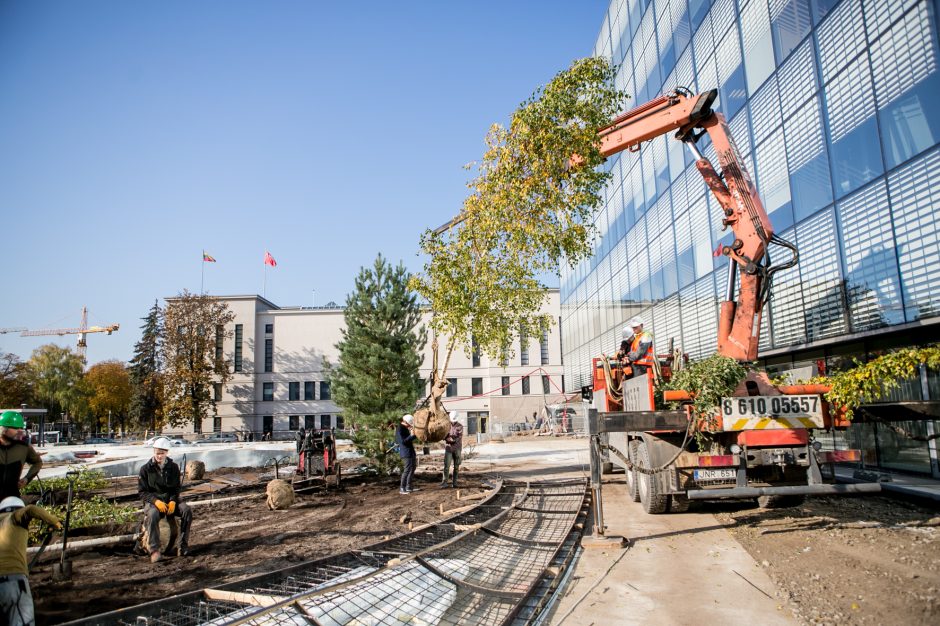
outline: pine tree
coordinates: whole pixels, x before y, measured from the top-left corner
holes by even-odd
[[[162,411],[161,394],[161,382],[160,339],[162,315],[162,310],[156,301],[145,318],[141,327],[142,335],[140,340],[135,344],[134,355],[129,365],[129,370],[132,389],[132,395],[129,413],[131,421],[141,428],[146,428],[152,431],[156,429]]]
[[[421,354],[427,339],[416,294],[408,289],[409,274],[401,263],[393,269],[380,254],[371,269],[363,267],[355,281],[355,291],[346,298],[344,337],[336,346],[339,351],[339,363],[330,370],[331,387],[335,401],[343,407],[346,418],[356,427],[354,442],[358,450],[383,475],[400,462],[397,454],[388,451],[395,436],[390,427],[398,423],[403,414],[413,408],[419,393],[418,384]]]

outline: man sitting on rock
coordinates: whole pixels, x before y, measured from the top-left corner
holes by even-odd
[[[147,530],[148,545],[144,547],[149,549],[151,562],[161,561],[159,522],[162,516],[169,517],[180,516],[180,534],[177,555],[186,557],[189,553],[188,546],[189,532],[193,516],[191,508],[180,500],[181,482],[180,468],[167,454],[172,443],[165,437],[160,437],[153,442],[153,458],[140,468],[138,480],[138,493],[144,504],[145,523]]]

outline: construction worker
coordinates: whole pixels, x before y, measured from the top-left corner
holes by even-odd
[[[296,450],[299,456],[302,451],[306,433],[305,428],[301,427],[298,431],[296,435]]]
[[[403,462],[403,466],[400,483],[400,494],[405,495],[418,490],[413,488],[412,483],[416,468],[417,458],[414,443],[416,436],[413,431],[414,417],[409,414],[405,414],[402,419],[396,430],[396,442],[398,446],[400,457]]]
[[[444,439],[445,445],[443,479],[440,488],[448,488],[448,480],[450,472],[450,466],[453,462],[453,472],[452,487],[457,488],[457,478],[461,455],[463,431],[462,425],[459,421],[457,412],[452,410],[449,414],[451,424],[449,432]]]
[[[42,459],[29,443],[24,442],[21,438],[24,427],[23,415],[18,411],[11,411],[0,413],[0,499],[12,496],[19,497],[21,489],[38,474],[42,466]],[[29,464],[30,468],[25,477],[21,477],[24,463]]]
[[[180,500],[181,482],[180,468],[167,454],[172,443],[165,437],[158,437],[153,444],[153,458],[141,467],[138,479],[138,494],[144,504],[145,521],[149,543],[145,548],[149,549],[152,563],[161,561],[159,525],[161,517],[180,516],[180,533],[176,556],[185,556],[189,555],[188,544],[190,527],[193,515],[191,508]]]
[[[628,326],[624,327],[622,332],[623,340],[615,357],[624,365],[632,368],[632,376],[644,375],[653,364],[653,335],[644,329],[644,321],[637,317],[630,320]]]
[[[40,519],[60,531],[63,526],[54,515],[35,505],[26,506],[19,497],[8,497],[0,501],[0,623],[12,626],[31,626],[35,624],[34,607],[28,580],[27,547],[29,536],[28,526],[32,519]]]

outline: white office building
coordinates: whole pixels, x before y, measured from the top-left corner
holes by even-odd
[[[195,429],[200,432],[252,432],[256,438],[269,431],[277,439],[290,438],[300,428],[348,428],[342,409],[332,399],[326,363],[338,363],[339,354],[336,345],[342,338],[344,316],[343,307],[281,307],[257,295],[215,297],[226,304],[236,317],[223,344],[223,351],[234,372],[229,383],[214,386],[218,414]],[[548,290],[544,311],[556,322],[542,337],[532,337],[521,346],[517,337],[512,356],[504,365],[485,356],[454,351],[445,374],[450,383],[443,403],[448,410],[457,410],[468,434],[484,434],[508,432],[544,407],[565,402],[562,355],[558,322],[560,313],[558,289]],[[429,379],[433,360],[430,332],[420,373],[425,380]],[[444,366],[448,337],[440,337],[439,364]],[[425,315],[425,325],[431,319],[429,310]]]

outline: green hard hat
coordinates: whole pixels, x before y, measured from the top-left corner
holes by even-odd
[[[18,411],[7,410],[0,415],[0,427],[15,428],[20,429],[24,428],[24,420],[22,414]]]

